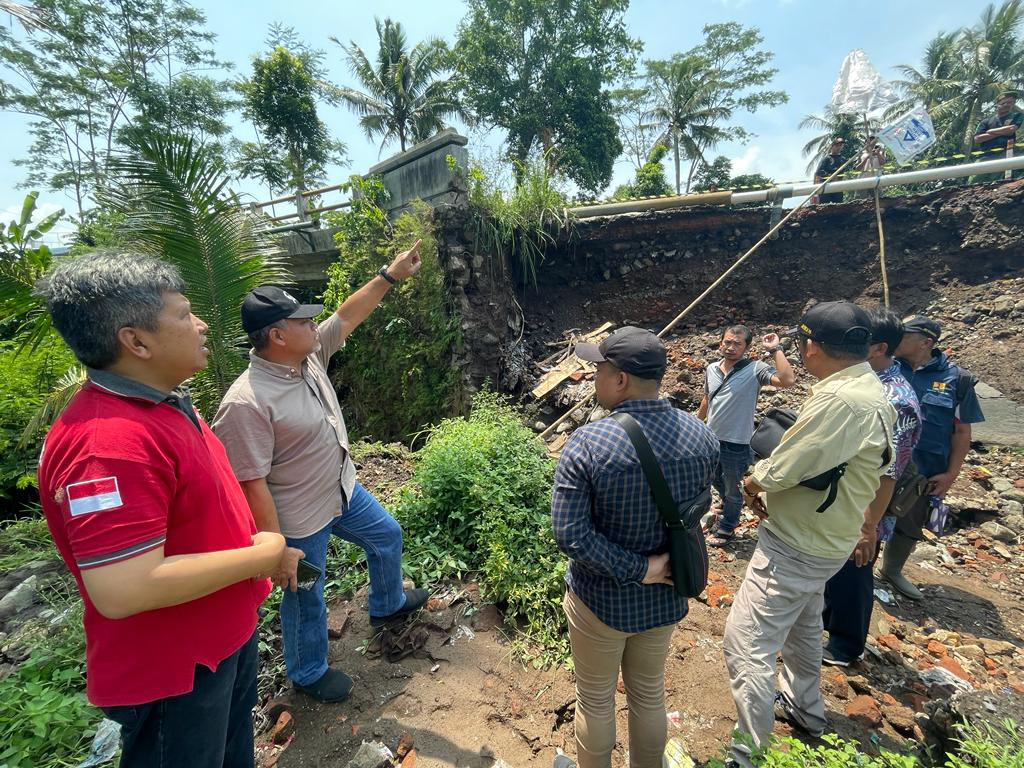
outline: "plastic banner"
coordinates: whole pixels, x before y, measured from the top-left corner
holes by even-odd
[[[892,87],[875,69],[862,49],[855,49],[848,54],[843,62],[838,79],[834,86],[831,107],[837,114],[854,114],[858,116],[879,117],[888,108],[899,102],[899,98]]]
[[[902,116],[878,133],[878,138],[892,153],[899,164],[903,164],[935,143],[936,139],[934,127],[929,114],[923,106],[918,106]]]

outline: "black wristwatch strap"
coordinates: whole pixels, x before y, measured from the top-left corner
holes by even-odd
[[[387,266],[385,265],[379,269],[377,274],[384,279],[389,283],[393,285],[397,283],[397,280],[392,276],[391,276],[387,270]]]

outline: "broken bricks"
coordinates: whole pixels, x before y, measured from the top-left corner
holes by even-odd
[[[871,728],[878,727],[882,722],[882,713],[880,708],[873,698],[868,695],[858,695],[848,702],[845,709],[846,715],[852,718],[859,719]]]

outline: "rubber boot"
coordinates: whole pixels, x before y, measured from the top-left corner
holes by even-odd
[[[923,599],[923,593],[901,573],[903,568],[918,542],[908,537],[895,532],[890,540],[884,545],[882,553],[882,565],[878,574],[900,593],[908,598],[916,601]]]

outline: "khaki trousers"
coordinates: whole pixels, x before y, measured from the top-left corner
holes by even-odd
[[[783,666],[778,682],[781,696],[788,713],[805,729],[813,733],[821,732],[826,726],[824,702],[820,692],[824,590],[826,583],[847,561],[814,557],[795,550],[762,526],[759,531],[759,541],[729,615],[724,634],[723,645],[732,693],[737,711],[737,730],[750,735],[755,747],[764,745],[771,735],[774,723],[775,675],[776,656],[781,650]],[[749,765],[750,749],[734,740],[729,752],[740,765]]]
[[[578,768],[610,768],[612,751],[615,745],[615,696],[620,667],[628,704],[629,750],[629,768],[661,768],[667,733],[664,688],[665,661],[674,624],[632,634],[618,631],[604,624],[571,590],[567,590],[563,605],[567,617],[576,681],[577,704],[575,718]]]

